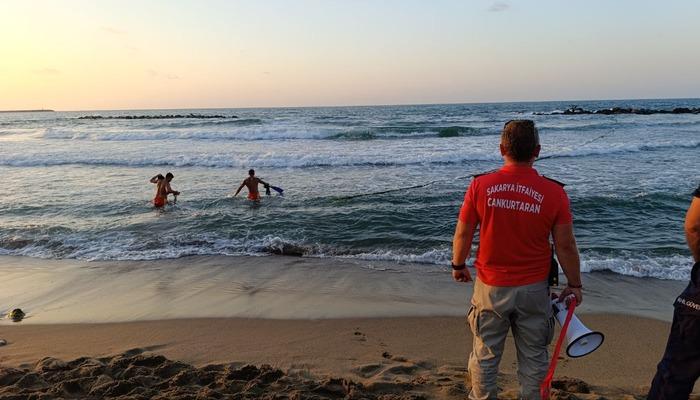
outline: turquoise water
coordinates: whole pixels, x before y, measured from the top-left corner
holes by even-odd
[[[569,102],[320,108],[112,111],[0,114],[0,174],[4,190],[0,196],[0,254],[96,260],[135,260],[170,258],[196,254],[265,255],[292,247],[308,256],[421,262],[426,269],[443,269],[448,262],[456,215],[471,174],[499,167],[499,130],[508,119],[533,118],[539,125],[544,157],[535,167],[542,173],[566,183],[575,217],[575,228],[586,271],[607,270],[626,275],[687,279],[690,257],[683,240],[682,223],[692,190],[699,184],[700,115],[534,115],[568,108]],[[285,196],[264,198],[259,207],[232,195],[250,167],[264,179],[285,189]],[[154,189],[147,181],[152,175],[173,171],[173,188],[182,192],[177,204],[161,212],[150,207]],[[577,102],[586,109],[613,107],[659,108],[700,107],[700,100]],[[191,113],[239,118],[193,119],[77,119],[82,116],[105,116],[187,114]],[[409,268],[397,262],[396,269]]]

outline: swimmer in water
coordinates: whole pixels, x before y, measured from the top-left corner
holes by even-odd
[[[172,194],[176,197],[181,192],[172,190],[170,183],[175,176],[170,172],[168,172],[165,177],[161,174],[159,174],[150,179],[150,182],[157,185],[156,190],[155,196],[153,200],[153,203],[156,208],[160,208],[164,207],[167,203],[167,198],[168,194]]]
[[[269,184],[256,177],[254,169],[249,169],[249,177],[246,178],[239,187],[234,195],[237,196],[244,186],[248,188],[248,200],[259,202],[261,198],[258,188],[258,184],[263,184],[266,189],[269,188]]]

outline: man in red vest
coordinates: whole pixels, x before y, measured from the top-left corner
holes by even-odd
[[[465,263],[470,254],[474,232],[478,227],[480,240],[474,264],[477,274],[468,318],[473,337],[473,347],[469,360],[469,370],[472,386],[469,399],[497,399],[497,375],[507,333],[511,330],[515,341],[518,363],[518,376],[522,399],[540,399],[540,385],[546,374],[549,361],[547,347],[553,337],[554,325],[548,281],[551,266],[552,250],[549,237],[553,238],[556,254],[568,281],[567,286],[561,293],[561,299],[573,293],[579,305],[582,299],[579,255],[574,236],[568,197],[561,183],[539,175],[532,165],[540,152],[539,136],[533,120],[515,120],[505,124],[501,137],[500,150],[505,164],[498,170],[475,176],[466,193],[460,212],[453,242],[453,278],[459,282],[468,282],[472,280]]]

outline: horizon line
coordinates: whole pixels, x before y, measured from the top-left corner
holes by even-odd
[[[315,105],[295,106],[291,105],[279,106],[254,106],[232,107],[200,107],[152,108],[106,108],[66,110],[50,108],[34,109],[30,109],[0,110],[0,112],[6,113],[19,112],[37,112],[41,111],[62,112],[83,112],[106,111],[150,111],[173,110],[225,110],[238,109],[242,110],[259,109],[283,109],[306,108],[350,108],[373,107],[430,106],[451,105],[504,104],[513,103],[511,104],[569,102],[574,103],[578,102],[623,101],[668,100],[700,100],[700,97],[661,97],[657,98],[619,98],[599,99],[533,100],[501,101],[492,101],[478,102],[474,101],[462,102],[417,103],[354,104],[340,105]]]

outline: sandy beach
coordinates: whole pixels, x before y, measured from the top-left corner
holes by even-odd
[[[0,348],[0,395],[27,397],[29,393],[43,393],[55,397],[153,397],[172,398],[232,396],[236,397],[349,398],[463,398],[469,389],[464,377],[472,340],[464,319],[471,286],[454,284],[446,271],[386,263],[364,263],[362,269],[352,261],[282,257],[194,257],[172,260],[133,262],[89,262],[44,260],[3,256],[1,269],[7,289],[0,297],[4,308],[23,307],[28,317],[20,323],[1,322],[0,335],[8,344]],[[586,274],[587,297],[578,315],[592,329],[606,333],[604,347],[580,359],[560,358],[556,376],[559,398],[638,398],[645,394],[664,347],[669,327],[672,297],[684,283],[601,274]],[[501,366],[503,398],[517,398],[514,346],[511,339]]]
[[[96,389],[97,380],[103,375],[109,375],[113,385],[128,385],[112,393],[125,395],[140,387],[150,388],[150,396],[159,393],[168,397],[183,393],[226,392],[223,382],[204,384],[203,371],[220,370],[220,378],[247,365],[278,370],[285,381],[276,385],[270,382],[246,394],[254,397],[263,393],[292,397],[293,392],[335,398],[350,394],[346,388],[344,393],[325,393],[321,388],[335,378],[361,385],[354,397],[389,395],[455,399],[463,398],[468,387],[465,383],[466,360],[471,346],[471,337],[462,317],[407,317],[396,318],[301,320],[227,319],[196,319],[94,324],[18,325],[2,328],[3,336],[9,342],[0,352],[2,393],[20,393],[24,390],[49,391],[55,395],[77,393],[107,394]],[[668,324],[657,320],[609,314],[588,314],[583,317],[591,328],[605,330],[606,342],[599,351],[580,359],[561,359],[556,379],[573,378],[586,383],[570,386],[567,391],[582,399],[615,398],[635,398],[645,393],[664,345]],[[517,398],[514,346],[509,340],[501,371],[503,398]],[[24,368],[39,375],[30,384],[13,378],[14,370],[7,367]],[[153,358],[155,354],[190,365],[170,364],[171,372],[154,371],[167,363]],[[139,368],[138,375],[155,376],[160,383],[138,384],[130,380]],[[80,389],[66,389],[66,382],[77,379]],[[175,378],[185,367],[192,378]],[[66,361],[78,360],[67,365],[54,359]]]

